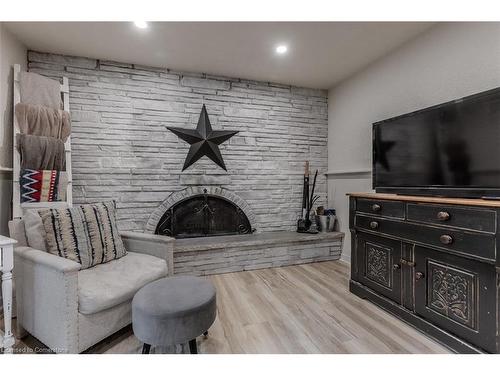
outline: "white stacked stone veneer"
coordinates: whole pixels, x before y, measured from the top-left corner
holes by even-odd
[[[74,202],[81,203],[113,199],[117,201],[119,229],[144,231],[153,212],[173,193],[181,191],[190,186],[216,186],[232,192],[246,202],[252,215],[253,225],[258,232],[294,230],[301,206],[303,165],[305,160],[311,161],[311,169],[319,169],[316,192],[321,196],[320,204],[326,203],[327,142],[327,91],[294,87],[285,85],[198,74],[175,72],[160,68],[154,68],[87,58],[63,56],[30,51],[28,55],[29,70],[46,76],[59,78],[65,76],[69,77],[72,130]],[[168,130],[166,126],[195,128],[202,105],[205,104],[214,129],[239,130],[238,134],[220,147],[228,172],[223,170],[204,157],[185,172],[181,171],[189,146]]]

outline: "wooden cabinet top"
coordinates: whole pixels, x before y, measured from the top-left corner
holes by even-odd
[[[475,199],[459,198],[430,197],[424,196],[411,196],[394,194],[376,193],[348,193],[347,195],[351,197],[381,200],[403,201],[408,202],[435,203],[433,204],[447,204],[467,206],[478,206],[485,207],[500,208],[500,200]]]

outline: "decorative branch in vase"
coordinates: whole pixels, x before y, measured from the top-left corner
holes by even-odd
[[[318,170],[316,170],[315,175],[313,181],[311,192],[309,192],[309,179],[310,175],[309,166],[309,161],[305,161],[305,166],[303,184],[302,210],[301,217],[297,223],[297,232],[308,233],[318,233],[316,226],[315,220],[311,221],[310,218],[311,211],[314,204],[319,198],[319,196],[315,196],[314,193],[316,185]]]

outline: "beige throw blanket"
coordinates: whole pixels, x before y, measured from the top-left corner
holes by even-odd
[[[68,112],[51,108],[35,105],[20,103],[15,105],[15,114],[21,133],[40,136],[54,137],[63,140],[64,143],[71,132],[71,127],[70,116]]]
[[[21,102],[26,104],[39,105],[52,108],[57,110],[62,108],[60,88],[60,83],[56,80],[45,77],[35,73],[25,72],[20,72],[20,90]]]
[[[50,170],[65,171],[65,156],[64,143],[62,140],[50,137],[39,136],[23,134],[17,134],[17,144],[21,157],[21,169],[46,170]]]

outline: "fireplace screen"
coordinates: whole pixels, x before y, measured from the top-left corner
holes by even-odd
[[[235,204],[221,197],[207,194],[194,195],[179,202],[166,211],[160,220],[155,232],[157,234],[171,236],[177,238],[184,238],[208,236],[214,236],[240,234],[251,233],[252,229],[249,221],[244,212]]]

